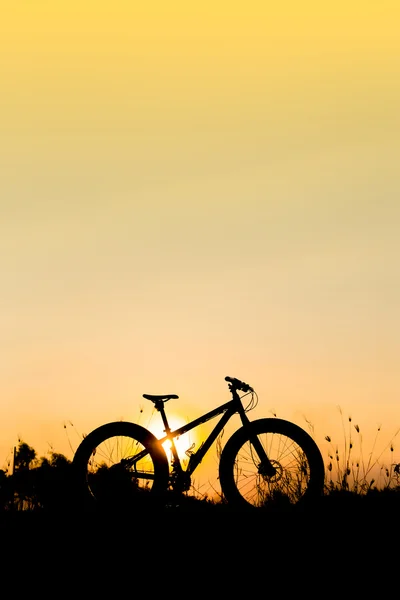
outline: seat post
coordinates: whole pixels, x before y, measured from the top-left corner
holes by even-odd
[[[154,402],[156,410],[160,412],[165,429],[165,433],[168,435],[171,431],[168,423],[167,418],[165,411],[164,402],[163,400],[158,400]]]

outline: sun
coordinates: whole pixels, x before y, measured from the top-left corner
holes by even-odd
[[[174,438],[174,442],[177,449],[179,458],[183,464],[189,458],[186,452],[190,450],[197,451],[197,438],[194,429],[182,435]],[[185,425],[188,421],[178,415],[168,414],[168,421],[171,431],[173,431]],[[149,430],[159,439],[165,436],[164,426],[160,418],[160,421],[149,426]],[[171,443],[168,439],[163,445],[167,455],[168,460],[171,462]]]

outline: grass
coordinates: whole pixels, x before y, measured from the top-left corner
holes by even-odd
[[[219,569],[212,583],[231,581],[232,575],[245,581],[246,593],[254,594],[258,584],[264,592],[267,577],[281,588],[291,582],[299,589],[305,584],[309,590],[318,582],[318,594],[322,576],[331,578],[330,573],[347,569],[354,576],[345,584],[348,591],[371,593],[375,580],[386,593],[398,592],[396,554],[392,549],[397,537],[397,526],[400,509],[399,465],[394,460],[396,434],[380,448],[382,429],[378,427],[371,449],[364,448],[362,430],[349,416],[346,420],[339,408],[343,426],[340,440],[325,436],[326,451],[321,447],[326,468],[325,490],[319,502],[303,510],[290,510],[286,508],[251,513],[236,511],[217,496],[209,498],[192,489],[177,501],[172,501],[161,510],[150,513],[143,508],[137,511],[102,514],[91,512],[77,515],[68,505],[50,510],[37,510],[0,512],[1,547],[14,562],[19,559],[26,574],[26,565],[33,562],[36,570],[41,567],[39,581],[43,589],[42,570],[52,572],[51,583],[53,592],[54,574],[60,571],[59,580],[64,585],[67,580],[78,590],[88,579],[91,593],[97,581],[103,593],[107,576],[112,577],[112,590],[118,584],[127,590],[138,581],[146,581],[152,591],[162,580],[173,586],[179,581],[180,572],[191,573],[210,586],[210,568]],[[166,569],[164,578],[159,576]]]
[[[363,434],[358,424],[353,422],[352,416],[345,418],[342,409],[338,406],[343,434],[341,439],[335,440],[329,434],[323,438],[328,447],[324,457],[325,469],[325,485],[323,495],[317,505],[313,505],[312,510],[325,514],[336,512],[340,514],[344,511],[397,511],[400,507],[400,464],[394,460],[395,442],[400,431],[400,427],[389,441],[384,442],[383,448],[379,450],[382,433],[381,425],[377,427],[371,448],[366,452],[363,443]],[[162,514],[191,513],[227,515],[237,512],[225,502],[216,489],[212,497],[203,494],[192,485],[192,488],[178,499],[174,498],[163,510]],[[19,513],[31,513],[36,515],[41,512],[34,501],[18,503],[26,510],[18,510],[18,504],[7,510],[0,510],[3,523],[9,518],[16,519],[27,518]],[[52,461],[65,458],[52,450]],[[63,502],[59,513],[68,509],[68,502]],[[306,420],[312,436],[314,436],[314,429],[311,423]],[[57,507],[53,507],[53,514],[57,511]],[[55,483],[60,485],[59,477]],[[61,466],[66,466],[62,459]],[[276,514],[276,506],[272,511]],[[282,511],[287,512],[287,506]]]
[[[394,458],[395,441],[400,431],[400,427],[389,441],[385,443],[382,449],[378,451],[381,434],[381,426],[377,427],[373,441],[372,447],[365,456],[362,431],[357,423],[353,423],[351,415],[345,419],[341,407],[338,408],[341,418],[343,438],[339,444],[328,435],[324,437],[328,445],[328,459],[326,463],[326,494],[342,492],[357,495],[366,495],[372,491],[377,492],[399,491],[400,482],[400,464],[396,462]]]

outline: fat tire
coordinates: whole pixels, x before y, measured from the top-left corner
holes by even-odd
[[[152,488],[146,495],[146,507],[151,508],[162,506],[168,485],[169,475],[169,463],[164,449],[159,443],[157,439],[149,430],[135,423],[121,422],[111,422],[97,428],[85,437],[76,450],[72,463],[75,498],[75,508],[94,509],[106,509],[107,507],[102,505],[100,500],[93,496],[88,486],[87,480],[88,464],[94,449],[107,440],[114,437],[121,436],[128,437],[138,442],[148,449],[154,465],[154,480]]]
[[[234,433],[223,448],[220,459],[219,472],[221,491],[226,500],[233,508],[258,510],[263,507],[255,506],[246,500],[238,488],[235,479],[235,466],[237,455],[244,444],[250,440],[250,428],[253,435],[268,434],[280,434],[290,439],[298,445],[307,457],[310,473],[308,485],[304,493],[294,505],[301,506],[309,506],[322,496],[325,482],[325,470],[322,455],[315,441],[305,430],[291,422],[281,419],[266,418],[253,421],[247,427],[242,427]]]

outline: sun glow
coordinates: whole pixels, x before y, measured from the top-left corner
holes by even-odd
[[[181,461],[187,461],[189,457],[186,453],[190,449],[196,452],[197,448],[197,439],[195,430],[192,430],[178,437],[174,438],[174,442],[178,452],[178,455]],[[168,415],[168,422],[171,429],[173,431],[185,425],[188,421],[176,415]],[[165,431],[161,420],[156,424],[149,425],[149,430],[159,439],[165,436]],[[170,463],[172,456],[171,451],[171,441],[167,440],[163,445]]]

